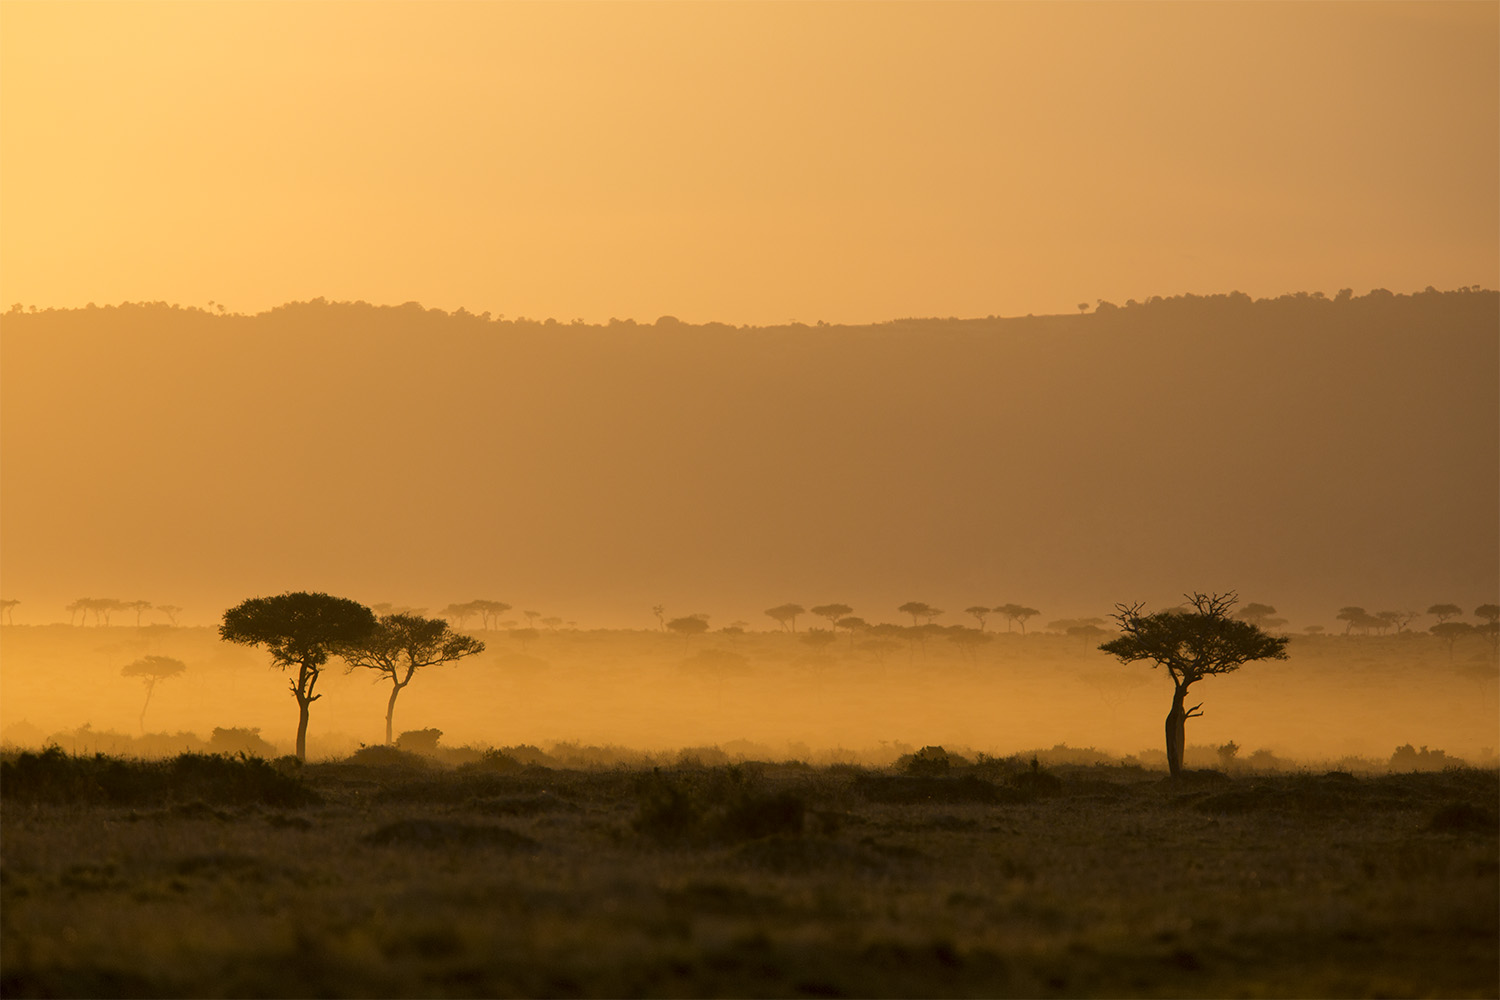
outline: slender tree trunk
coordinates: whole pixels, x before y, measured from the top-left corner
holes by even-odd
[[[144,718],[154,689],[155,677],[148,681],[146,698],[140,715],[139,722],[140,731],[144,736]]]
[[[386,716],[386,734],[385,741],[387,746],[393,745],[393,717],[395,705],[400,691],[405,685],[393,682],[393,688],[389,698]]]
[[[306,762],[306,736],[309,719],[310,702],[299,695],[297,700],[299,705],[299,721],[296,739],[296,755],[300,761]]]
[[[1174,778],[1178,777],[1182,769],[1185,744],[1185,733],[1186,711],[1184,704],[1187,686],[1179,684],[1175,688],[1172,707],[1165,721],[1165,740],[1170,775]]]

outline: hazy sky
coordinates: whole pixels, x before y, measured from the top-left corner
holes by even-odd
[[[241,3],[5,2],[0,5],[0,301],[52,307],[155,299],[250,312],[317,296],[555,318],[859,322],[897,317],[1072,312],[1079,302],[1237,289],[1251,294],[1497,284],[1500,6],[1494,3]]]

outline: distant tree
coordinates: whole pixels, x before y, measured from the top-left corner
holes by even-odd
[[[549,629],[549,631],[556,632],[559,627],[563,625],[564,621],[561,617],[555,616],[550,616],[545,618],[541,619],[541,623]]]
[[[12,608],[20,603],[19,599],[4,599],[0,601],[0,609],[3,609],[7,624],[13,625]]]
[[[528,626],[534,628],[537,620],[541,617],[541,613],[537,611],[527,610],[523,610],[522,615],[527,618]]]
[[[1462,614],[1462,610],[1458,605],[1452,604],[1434,604],[1427,609],[1427,614],[1436,616],[1440,625],[1451,618],[1457,618]]]
[[[474,605],[474,601],[464,603],[451,603],[440,612],[441,616],[449,619],[457,624],[460,628],[464,627],[465,622],[476,614],[478,610]]]
[[[971,662],[977,661],[977,652],[979,647],[995,640],[993,636],[980,630],[960,626],[948,631],[947,636]]]
[[[853,610],[850,605],[833,603],[811,607],[811,613],[827,619],[836,632],[838,620],[851,614]]]
[[[1325,631],[1325,627],[1321,625],[1311,625],[1304,627],[1303,631],[1309,635],[1317,635],[1322,633]]]
[[[476,599],[469,604],[481,615],[482,627],[486,629],[498,628],[501,617],[505,612],[511,610],[511,606],[501,601]]]
[[[224,641],[267,648],[276,666],[283,669],[297,668],[297,678],[289,686],[300,708],[295,751],[298,759],[306,760],[306,734],[311,703],[322,696],[315,693],[316,684],[330,655],[365,641],[378,625],[370,609],[354,601],[321,593],[291,592],[274,597],[249,599],[223,613],[220,636]]]
[[[805,609],[800,605],[793,603],[788,603],[766,610],[764,613],[780,624],[783,630],[796,631],[796,618],[800,615],[805,613]]]
[[[511,638],[521,643],[523,652],[529,648],[529,643],[538,639],[540,634],[536,628],[526,627],[528,628],[521,628],[511,629],[509,633]]]
[[[1258,628],[1264,628],[1266,620],[1277,613],[1277,609],[1273,606],[1266,604],[1251,602],[1245,605],[1236,613],[1235,617],[1248,622]]]
[[[469,636],[455,633],[445,619],[391,613],[379,618],[375,628],[359,641],[340,646],[336,652],[347,663],[347,672],[362,667],[391,682],[385,722],[385,744],[392,745],[394,708],[399,694],[411,681],[419,669],[456,661],[482,652],[486,644]]]
[[[1217,747],[1216,751],[1220,761],[1221,767],[1224,771],[1229,771],[1233,765],[1240,748],[1233,740]]]
[[[1098,647],[1126,664],[1146,660],[1166,669],[1174,684],[1173,702],[1165,723],[1166,748],[1170,773],[1175,777],[1181,773],[1185,741],[1186,719],[1201,716],[1201,704],[1186,708],[1184,699],[1190,686],[1205,677],[1235,671],[1245,663],[1265,659],[1286,659],[1287,638],[1270,636],[1249,623],[1229,616],[1237,597],[1233,592],[1222,594],[1194,593],[1187,596],[1192,613],[1161,612],[1147,615],[1140,604],[1118,604],[1115,619],[1122,636]]]
[[[155,686],[158,681],[180,674],[186,670],[186,664],[179,660],[167,656],[150,655],[134,661],[122,668],[122,676],[143,678],[146,686],[146,698],[139,717],[139,728],[144,734],[144,718]]]
[[[1344,634],[1348,634],[1354,627],[1362,627],[1367,628],[1370,617],[1364,608],[1356,606],[1347,606],[1340,609],[1335,620],[1344,621],[1346,625]]]
[[[87,624],[87,598],[80,598],[65,606],[65,610],[69,611],[70,615],[70,625],[75,624],[75,618],[82,616],[83,620],[83,624]]]
[[[1026,621],[1041,613],[1036,609],[1013,603],[1004,605],[993,610],[997,613],[1004,615],[1008,622],[1017,622],[1021,625],[1022,634],[1026,634]],[[1010,631],[1009,623],[1006,631]]]
[[[183,610],[181,607],[173,605],[157,605],[155,610],[167,616],[170,624],[174,626],[177,624],[177,617]]]
[[[1388,630],[1394,627],[1398,629],[1402,618],[1402,613],[1393,611],[1379,611],[1374,617],[1378,624],[1372,626],[1383,635]]]
[[[1450,663],[1452,659],[1454,646],[1457,640],[1476,631],[1473,625],[1466,622],[1459,622],[1447,621],[1438,623],[1430,627],[1429,631],[1446,643]]]
[[[148,601],[139,600],[128,602],[122,602],[120,606],[124,610],[133,610],[136,615],[136,627],[140,627],[140,619],[143,612],[152,608],[152,603]]]
[[[1048,623],[1046,627],[1049,631],[1067,634],[1076,629],[1084,629],[1090,627],[1097,628],[1104,625],[1106,620],[1098,617],[1090,617],[1086,618],[1071,618],[1055,620]],[[1174,608],[1157,614],[1174,613],[1186,613]]]
[[[1078,303],[1077,307],[1081,314],[1085,313],[1089,310],[1090,306],[1088,302],[1081,302],[1083,303]]]
[[[701,614],[673,619],[666,624],[667,629],[686,638],[703,634],[709,630],[708,617]]]
[[[867,631],[870,626],[864,619],[856,616],[848,616],[838,620],[837,626],[845,629],[849,637],[849,649],[853,651],[855,635]]]
[[[659,621],[659,627],[665,630],[666,626],[664,617],[665,611],[665,606],[661,604],[657,604],[652,607],[652,611]]]
[[[900,648],[900,643],[890,638],[872,638],[860,642],[858,648],[872,654],[878,662],[883,663],[887,654]]]
[[[965,613],[974,617],[978,620],[981,632],[985,631],[986,620],[988,615],[995,609],[976,605],[965,609]]]
[[[810,629],[800,637],[800,641],[816,650],[821,651],[835,641],[836,636],[830,631],[815,627]]]
[[[1494,648],[1500,648],[1500,605],[1490,603],[1478,606],[1473,614],[1486,622],[1478,630],[1490,644]]]
[[[929,623],[935,618],[943,614],[942,610],[936,609],[924,602],[913,601],[905,603],[897,608],[899,612],[912,615],[913,625],[919,624],[919,620]]]
[[[96,616],[96,624],[98,616],[102,616],[104,626],[108,627],[110,623],[110,617],[112,612],[125,609],[126,605],[118,599],[106,598],[100,598],[94,600],[94,609]]]

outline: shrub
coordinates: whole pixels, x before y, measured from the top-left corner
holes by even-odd
[[[173,802],[197,801],[221,804],[260,804],[291,808],[317,801],[317,795],[296,775],[285,773],[261,758],[190,753],[159,761],[117,758],[98,753],[91,757],[71,757],[55,745],[40,753],[25,752],[0,764],[0,795],[11,801],[104,804],[127,806],[158,805]]]

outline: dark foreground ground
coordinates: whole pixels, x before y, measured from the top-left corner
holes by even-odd
[[[1497,773],[1471,770],[1356,778],[1342,773],[1265,776],[1194,773],[1176,782],[1135,769],[1034,770],[1015,760],[945,770],[940,760],[908,772],[781,765],[600,771],[545,770],[496,755],[454,771],[395,754],[362,754],[366,761],[311,765],[190,756],[151,765],[53,754],[8,757],[1,777],[0,984],[3,996],[1496,996],[1500,989],[1500,866],[1497,862]]]

